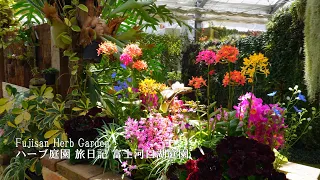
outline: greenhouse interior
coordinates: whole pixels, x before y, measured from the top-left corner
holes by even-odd
[[[320,0],[0,0],[0,176],[2,180],[206,180],[320,180]]]

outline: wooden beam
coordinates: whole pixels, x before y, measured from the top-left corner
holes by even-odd
[[[269,14],[252,14],[244,12],[237,12],[225,11],[223,12],[207,9],[195,7],[186,7],[184,6],[180,7],[176,7],[168,6],[167,8],[172,11],[175,12],[182,14],[192,14],[199,13],[203,15],[204,14],[216,15],[221,16],[239,16],[248,17],[253,18],[251,17],[260,18],[268,18],[272,16]]]

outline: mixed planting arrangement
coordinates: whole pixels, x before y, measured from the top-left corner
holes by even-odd
[[[144,51],[136,44],[128,44],[121,53],[113,42],[107,41],[100,44],[96,54],[102,54],[102,61],[98,64],[92,64],[89,72],[94,73],[99,72],[96,80],[106,83],[101,90],[103,99],[94,104],[87,98],[81,95],[81,89],[73,91],[70,97],[64,99],[59,95],[52,94],[52,88],[44,86],[38,90],[34,89],[30,93],[24,94],[17,93],[14,88],[6,87],[12,97],[1,99],[1,113],[5,113],[6,122],[2,124],[3,135],[7,146],[12,146],[15,138],[20,137],[24,139],[33,138],[47,139],[51,145],[56,137],[66,141],[69,137],[75,141],[80,138],[108,142],[109,146],[103,149],[108,157],[104,159],[85,160],[88,162],[99,163],[107,170],[112,170],[136,179],[154,179],[158,178],[181,179],[206,179],[214,176],[215,179],[248,179],[252,178],[261,179],[285,179],[285,175],[280,173],[275,169],[282,163],[286,161],[285,154],[310,127],[310,122],[320,114],[315,108],[311,109],[313,117],[303,117],[308,110],[299,108],[300,103],[306,102],[306,98],[297,87],[289,88],[293,95],[284,102],[277,102],[268,105],[250,91],[239,97],[237,103],[229,101],[227,108],[219,106],[211,96],[208,80],[212,77],[215,66],[219,63],[224,64],[229,70],[221,81],[231,97],[235,88],[240,88],[246,83],[250,83],[253,91],[258,74],[268,75],[268,59],[262,54],[253,54],[246,58],[240,70],[231,69],[231,63],[236,63],[239,55],[238,49],[232,46],[224,46],[216,52],[209,50],[201,51],[194,63],[204,63],[208,68],[207,80],[203,77],[192,77],[187,87],[177,81],[169,87],[152,79],[147,59],[141,59]],[[132,153],[129,159],[123,154],[115,159],[114,154],[118,150],[127,150]],[[33,157],[29,167],[33,172],[37,169],[39,157]],[[195,99],[190,101],[182,100],[185,93],[195,93]],[[95,68],[106,63],[110,69],[102,73]],[[207,102],[200,102],[198,97],[207,95]],[[266,94],[271,98],[275,99],[277,91]],[[71,157],[70,162],[79,163],[75,157]],[[109,59],[110,56],[116,57],[118,53],[119,60]],[[202,94],[204,89],[208,89],[207,94]],[[302,127],[304,131],[297,131],[298,127]],[[188,91],[193,87],[195,91]],[[167,97],[168,92],[173,94]],[[15,172],[8,170],[9,174]]]

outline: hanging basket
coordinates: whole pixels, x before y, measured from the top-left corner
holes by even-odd
[[[93,42],[91,44],[86,46],[84,49],[83,55],[83,59],[88,61],[92,61],[96,63],[99,63],[101,61],[102,55],[99,55],[98,57],[97,50],[99,47],[99,42],[95,41],[91,41]]]

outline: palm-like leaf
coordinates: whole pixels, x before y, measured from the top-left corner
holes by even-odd
[[[13,10],[14,8],[16,12],[15,13],[16,16],[19,17],[18,21],[24,21],[22,20],[26,19],[26,22],[23,24],[41,24],[45,22],[45,20],[42,12],[41,9],[42,8],[44,3],[43,0],[33,0],[35,1],[27,0],[23,0],[19,1],[13,5]]]

